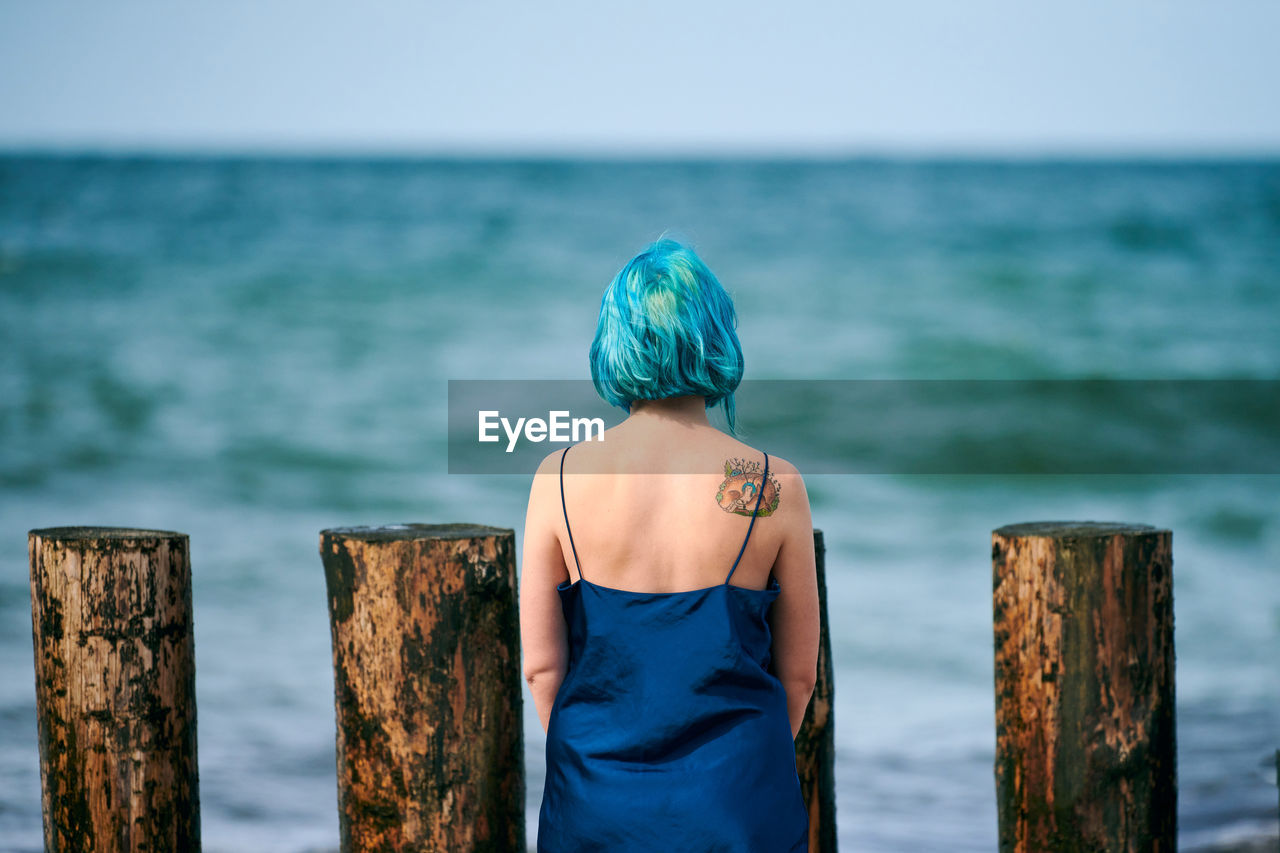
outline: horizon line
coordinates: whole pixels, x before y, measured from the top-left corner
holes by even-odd
[[[310,145],[247,143],[216,144],[181,142],[65,142],[0,140],[0,157],[33,156],[162,159],[362,160],[595,162],[815,162],[879,161],[1170,162],[1270,161],[1280,159],[1280,146],[1131,146],[869,145],[793,147],[694,146],[649,147],[548,145],[506,146],[484,143],[461,145],[423,145],[396,143],[355,145],[335,143]]]

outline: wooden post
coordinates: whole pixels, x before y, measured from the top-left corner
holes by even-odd
[[[995,764],[1000,851],[1174,851],[1176,842],[1176,763],[1171,531],[1146,525],[1087,522],[1037,522],[1000,527],[992,535],[997,755]]]
[[[797,767],[810,816],[809,853],[835,853],[837,846],[835,811],[833,687],[834,682],[830,645],[825,578],[825,547],[822,530],[814,529],[820,612],[820,641],[815,690],[796,739]]]
[[[28,531],[38,727],[45,847],[47,851],[196,851],[200,849],[194,652],[189,542],[186,534],[168,531],[93,527],[61,527]]]
[[[319,538],[328,592],[334,660],[340,838],[343,853],[362,851],[526,852],[522,682],[513,530],[465,524],[413,525],[324,529]]]

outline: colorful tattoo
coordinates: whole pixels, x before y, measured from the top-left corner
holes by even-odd
[[[780,487],[771,471],[767,483],[762,483],[762,463],[758,461],[731,458],[725,462],[724,471],[725,478],[719,487],[716,500],[723,510],[748,517],[752,515],[759,499],[759,517],[769,516],[778,509],[780,498]],[[759,495],[763,487],[763,497]]]

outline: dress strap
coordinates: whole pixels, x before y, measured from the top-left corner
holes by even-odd
[[[728,584],[747,546],[760,506],[767,482],[769,467],[769,458],[767,452],[764,453],[764,469],[757,497],[756,507],[753,512],[749,526],[738,555],[724,583]]]
[[[565,502],[563,476],[564,460],[569,448],[567,446],[562,454],[560,466],[560,490],[562,501],[562,509],[564,513],[564,518],[569,538],[580,580],[584,579],[583,578],[577,553],[568,519],[567,511],[567,507]]]

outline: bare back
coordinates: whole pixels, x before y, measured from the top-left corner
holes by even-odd
[[[580,444],[563,453],[563,508],[569,521],[561,532],[562,548],[571,580],[578,580],[579,572],[595,585],[641,592],[674,592],[698,589],[725,582],[732,568],[731,584],[757,589],[765,588],[783,541],[783,528],[769,518],[781,513],[788,496],[780,481],[779,460],[773,458],[764,480],[765,454],[714,430],[676,447],[655,442],[609,442]],[[741,549],[750,529],[746,550]]]

